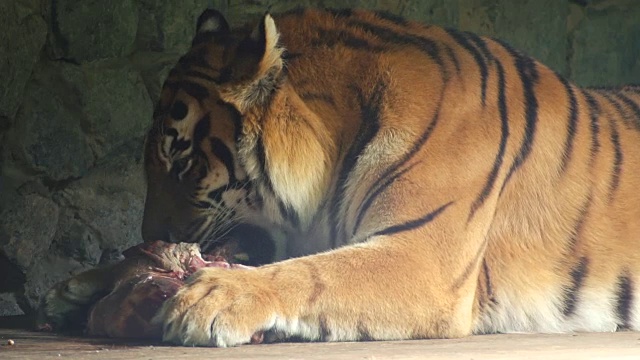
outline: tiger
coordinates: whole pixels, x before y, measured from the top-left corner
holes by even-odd
[[[154,320],[163,326],[163,341],[184,345],[227,347],[250,343],[257,337],[314,341],[353,341],[456,338],[477,334],[524,332],[542,333],[640,331],[640,220],[640,85],[611,88],[581,88],[539,62],[499,40],[463,31],[419,23],[380,11],[300,8],[278,14],[266,13],[258,20],[233,30],[221,12],[208,8],[198,19],[192,46],[167,76],[144,147],[147,191],[142,227],[143,240],[210,243],[242,223],[285,234],[283,257],[249,270],[202,269],[189,278],[186,286],[164,304]]]

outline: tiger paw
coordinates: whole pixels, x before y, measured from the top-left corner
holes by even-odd
[[[164,334],[162,340],[185,345],[226,347],[249,343],[262,342],[262,333],[274,327],[278,316],[279,299],[277,293],[269,281],[259,269],[238,270],[234,271],[216,268],[205,268],[194,274],[177,294],[166,302],[154,320],[163,324]]]
[[[99,270],[91,270],[57,284],[49,290],[41,300],[37,315],[36,326],[36,330],[43,331],[67,331],[82,330],[90,307],[102,293],[107,286],[103,278],[99,273]]]

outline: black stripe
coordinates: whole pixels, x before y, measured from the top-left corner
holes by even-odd
[[[207,113],[199,120],[195,127],[193,136],[194,140],[194,144],[199,144],[209,135],[210,129],[210,115],[211,114]]]
[[[380,184],[385,180],[403,166],[418,152],[427,141],[438,123],[440,110],[442,105],[443,92],[441,92],[436,111],[431,120],[429,125],[404,156],[398,161],[388,168],[372,185],[364,198],[364,202],[373,197],[375,192],[381,192],[380,188],[384,186],[384,184]],[[358,212],[358,217],[362,218],[364,214],[363,207],[365,203],[362,203]],[[355,228],[353,233],[355,236]]]
[[[363,320],[359,320],[357,324],[358,340],[361,341],[373,341],[375,340],[366,326]]]
[[[196,164],[201,164],[199,165],[201,166],[197,167],[198,171],[198,176],[196,179],[196,183],[199,184],[206,178],[209,172],[209,164],[206,158],[206,155],[201,151],[195,151],[194,154],[194,159],[196,159]],[[200,188],[200,186],[197,187]],[[197,189],[200,190],[202,189]]]
[[[564,316],[568,317],[574,314],[578,300],[578,295],[580,291],[584,284],[584,280],[588,274],[588,264],[589,262],[587,257],[581,257],[577,265],[571,270],[570,274],[571,278],[571,282],[570,287],[565,290],[565,294],[564,307],[563,312]]]
[[[163,132],[165,136],[173,137],[177,137],[178,135],[178,130],[172,127],[165,127],[167,128],[163,128],[162,131]]]
[[[617,312],[620,326],[625,329],[629,329],[631,326],[631,308],[633,304],[634,297],[633,290],[634,292],[632,280],[628,275],[621,275],[618,279],[617,304]]]
[[[222,195],[227,191],[231,189],[238,189],[244,187],[246,184],[246,182],[240,181],[234,181],[210,191],[207,193],[207,197],[212,200],[216,203],[223,203]],[[204,200],[201,204],[207,204]],[[211,207],[211,204],[209,204],[205,207]],[[230,204],[230,206],[234,206],[236,204]],[[201,207],[203,206],[198,206]]]
[[[270,177],[266,156],[263,139],[261,134],[257,142],[256,147],[256,156],[258,161],[259,167],[259,177],[257,180],[263,184],[266,188],[266,190],[274,194],[274,188]]]
[[[183,74],[184,76],[195,77],[195,78],[204,80],[216,83],[220,82],[219,78],[215,78],[207,74],[200,71],[194,70],[188,70]]]
[[[313,285],[313,290],[309,296],[307,302],[312,305],[317,303],[320,298],[327,288],[320,275],[321,274],[317,266],[312,262],[304,259],[301,263],[307,266],[309,273],[310,278]]]
[[[379,131],[382,107],[382,103],[384,99],[384,92],[386,88],[386,83],[380,80],[373,89],[369,99],[365,99],[359,89],[355,89],[360,104],[361,119],[359,128],[355,137],[349,149],[342,162],[342,165],[339,173],[331,208],[332,221],[333,225],[331,228],[331,240],[334,248],[337,243],[337,235],[340,213],[340,206],[344,198],[344,194],[346,190],[346,183],[355,167],[358,159],[368,144],[372,141]]]
[[[614,148],[614,160],[612,166],[612,171],[610,187],[609,196],[609,201],[612,200],[615,193],[619,186],[621,171],[622,171],[623,157],[619,135],[615,120],[610,117],[611,135],[611,142]]]
[[[211,65],[206,61],[207,57],[208,51],[206,47],[202,47],[197,49],[192,50],[180,58],[177,63],[177,69],[186,69],[194,67],[201,67],[211,69]]]
[[[326,10],[337,18],[347,18],[352,17],[353,13],[352,9],[346,8],[341,9],[337,9],[327,8]]]
[[[358,212],[352,233],[354,235],[356,234],[359,228],[360,224],[364,217],[364,216],[377,197],[382,193],[392,184],[400,177],[413,168],[417,163],[415,163],[401,171],[388,178],[387,180],[371,193],[367,194],[362,203]]]
[[[494,295],[492,279],[491,278],[490,270],[487,263],[486,258],[483,261],[482,265],[485,278],[485,287],[486,295],[489,301],[490,302],[494,304],[498,302],[497,301]]]
[[[450,202],[446,204],[420,218],[413,220],[397,225],[391,226],[381,230],[374,233],[373,236],[392,235],[402,232],[413,230],[427,224],[432,221],[454,202]]]
[[[210,209],[212,206],[212,204],[206,201],[193,201],[195,202],[191,202],[191,205],[196,208],[201,209]]]
[[[242,134],[242,117],[240,113],[234,106],[229,103],[225,102],[221,100],[217,100],[217,104],[225,108],[229,112],[232,121],[234,125],[234,138],[237,144],[239,142]]]
[[[287,215],[287,207],[282,201],[278,201],[278,207],[280,214],[281,218],[284,220],[286,220],[288,216]]]
[[[474,34],[465,32],[461,32],[457,30],[448,28],[446,31],[456,42],[471,54],[479,68],[481,84],[481,100],[483,105],[485,105],[486,99],[486,93],[488,77],[488,67],[487,62],[492,60],[491,55],[486,48],[486,44]],[[480,50],[475,46],[472,43],[481,45]]]
[[[228,174],[229,180],[229,184],[238,182],[235,173],[234,159],[232,153],[222,140],[216,137],[212,137],[210,140],[211,150],[212,148],[212,154],[222,162],[226,169]]]
[[[284,49],[282,54],[281,57],[285,62],[285,63],[290,64],[291,62],[300,58],[305,55],[302,53],[292,53],[290,52],[286,49]],[[287,69],[287,67],[284,68]]]
[[[506,44],[499,42],[510,54],[514,58],[517,71],[523,86],[523,97],[525,109],[525,117],[526,121],[524,137],[518,153],[512,164],[500,190],[501,194],[511,177],[527,159],[530,153],[535,136],[537,122],[538,102],[535,93],[534,87],[537,83],[538,79],[538,75],[535,61],[528,57],[522,55]]]
[[[583,94],[586,100],[589,107],[590,126],[591,136],[590,163],[592,166],[600,149],[599,135],[600,127],[599,121],[600,113],[600,108],[597,102],[592,95],[588,92],[584,91]]]
[[[631,99],[625,95],[619,92],[615,94],[615,96],[622,101],[625,105],[631,109],[634,115],[634,119],[630,119],[631,126],[632,125],[638,130],[640,130],[640,106],[635,102]]]
[[[571,159],[577,127],[578,119],[578,106],[576,96],[572,85],[563,77],[556,73],[556,76],[566,89],[569,105],[568,112],[569,110],[569,117],[567,125],[567,134],[562,155],[561,172],[565,172]]]
[[[295,209],[290,206],[286,205],[281,201],[278,201],[278,205],[281,217],[283,218],[283,220],[287,221],[295,228],[299,228],[300,226],[300,219],[298,214],[295,210]]]
[[[321,314],[319,317],[319,322],[320,338],[319,340],[323,342],[328,341],[331,336],[331,332],[330,328],[328,324],[327,318],[325,314]]]
[[[615,118],[609,116],[609,124],[611,129],[610,140],[614,149],[614,158],[612,166],[612,170],[609,193],[609,201],[612,201],[615,193],[619,185],[623,161],[624,159],[618,130]],[[627,121],[629,121],[624,110],[619,102],[612,97],[610,93],[602,91],[598,92],[615,108],[619,116]]]
[[[231,81],[232,79],[233,72],[230,66],[224,66],[226,67],[222,67],[219,71],[218,77],[214,79],[214,83],[215,82],[220,85],[220,84],[224,84]]]
[[[253,202],[258,209],[262,210],[264,207],[264,199],[263,195],[259,192],[256,191],[253,195],[254,196],[254,200]],[[252,185],[251,181],[247,183],[250,185]],[[251,201],[251,198],[248,198],[249,201]]]
[[[456,70],[456,75],[460,76],[461,72],[461,66],[459,60],[450,46],[446,45],[442,46],[444,47],[445,51],[453,64]]]
[[[335,30],[324,28],[318,28],[317,32],[321,35],[320,36],[311,40],[309,44],[314,47],[325,46],[331,48],[340,45],[356,50],[363,50],[372,53],[379,53],[385,51],[386,47],[378,45],[374,45],[365,39],[359,38],[348,32],[343,30]]]
[[[437,63],[443,75],[443,77],[447,82],[449,76],[444,63],[439,53],[437,42],[427,38],[409,34],[400,34],[390,29],[378,26],[377,25],[354,19],[349,21],[348,25],[368,32],[384,41],[401,45],[409,45],[414,46],[424,53]]]
[[[170,81],[165,82],[165,87],[166,87],[175,91],[182,90],[190,96],[194,98],[201,103],[209,97],[209,93],[208,89],[201,85],[193,82],[187,81],[180,81],[178,82]]]
[[[632,85],[628,84],[624,86],[623,86],[621,90],[631,92],[635,94],[639,94],[640,96],[640,85]]]
[[[191,141],[189,140],[182,140],[177,138],[173,138],[171,145],[172,152],[172,156],[187,149],[191,146]]]
[[[617,99],[612,91],[601,90],[600,93],[603,97],[607,99],[610,104],[613,105],[622,120],[628,125],[633,123],[633,119],[630,118],[627,112],[621,103]]]
[[[362,39],[357,38],[354,36],[348,36],[343,39],[343,44],[347,47],[358,50],[364,50],[370,52],[381,52],[386,50],[386,48],[382,46],[373,45],[367,41]]]
[[[207,197],[212,200],[216,203],[222,203],[222,196],[228,188],[225,186],[223,186],[216,189],[212,190],[208,192]]]
[[[404,27],[408,25],[409,25],[409,21],[404,18],[401,16],[391,13],[387,11],[375,11],[376,16],[381,19],[388,21],[396,25]]]
[[[492,190],[494,186],[499,171],[502,165],[509,135],[509,124],[505,90],[505,81],[504,70],[502,65],[497,59],[495,63],[498,75],[498,105],[501,123],[501,137],[498,152],[495,157],[493,166],[487,178],[485,185],[480,193],[471,206],[470,212],[468,216],[467,222],[471,221],[477,210],[484,202]]]
[[[299,94],[302,100],[307,101],[322,101],[327,103],[333,106],[334,108],[336,105],[335,101],[333,98],[330,94],[318,93],[305,93],[307,92]]]
[[[477,266],[481,259],[484,261],[484,256],[486,248],[487,240],[486,236],[482,243],[478,248],[477,252],[473,259],[469,262],[462,273],[453,283],[452,287],[452,291],[456,291],[460,289],[464,284]]]
[[[191,221],[184,231],[184,238],[195,240],[199,240],[196,235],[202,235],[205,229],[204,228],[205,222],[206,224],[207,217],[197,217],[192,221]]]
[[[578,241],[581,236],[583,227],[588,215],[593,202],[593,197],[591,193],[590,193],[581,208],[576,221],[573,231],[569,239],[568,248],[568,256],[574,256],[576,249],[578,245]]]
[[[468,38],[480,51],[484,57],[487,62],[489,63],[494,60],[494,56],[493,55],[488,48],[485,40],[476,34],[472,32],[465,32],[465,33]]]

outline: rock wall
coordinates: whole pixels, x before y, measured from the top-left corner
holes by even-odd
[[[189,47],[196,17],[209,5],[225,12],[234,26],[258,17],[267,9],[276,12],[300,5],[336,7],[361,7],[385,10],[416,20],[470,30],[504,39],[583,85],[613,85],[628,82],[640,82],[640,4],[635,0],[402,0],[285,1],[247,0],[236,1],[174,0],[0,0],[0,84],[0,143],[0,316],[33,312],[42,293],[55,282],[84,269],[116,259],[121,250],[141,241],[139,232],[145,187],[141,165],[142,144],[145,130],[151,121],[153,103],[158,97],[162,82],[177,57]]]

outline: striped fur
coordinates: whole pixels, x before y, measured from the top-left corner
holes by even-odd
[[[254,25],[232,32],[219,12],[209,10],[202,15],[192,48],[169,74],[146,145],[146,165],[149,187],[143,227],[144,238],[213,243],[237,223],[252,223],[287,233],[286,259],[251,271],[202,270],[191,279],[188,286],[166,304],[157,320],[164,323],[166,340],[183,344],[230,346],[249,342],[255,333],[326,341],[461,337],[472,333],[640,330],[640,300],[637,295],[640,270],[640,163],[640,89],[634,85],[615,89],[582,89],[527,56],[498,41],[463,32],[415,23],[382,13],[353,10],[328,11],[302,9],[275,16],[267,15]]]

